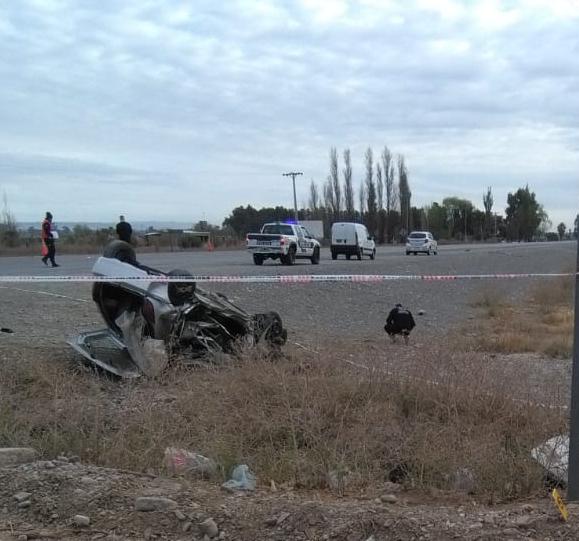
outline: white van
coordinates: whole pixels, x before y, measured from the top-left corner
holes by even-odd
[[[357,256],[358,260],[361,260],[362,256],[366,255],[373,259],[375,258],[376,250],[374,239],[369,234],[367,228],[362,224],[356,223],[340,222],[332,224],[331,237],[331,251],[332,259],[335,260],[339,254],[344,254],[348,260],[353,255]]]

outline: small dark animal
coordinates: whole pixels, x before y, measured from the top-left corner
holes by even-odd
[[[6,333],[10,333],[10,334],[14,332],[12,329],[6,328],[0,328],[0,332]]]
[[[415,322],[411,312],[403,307],[401,304],[396,304],[389,314],[384,329],[388,334],[394,343],[396,340],[396,336],[400,334],[403,335],[406,344],[408,344],[410,333],[415,326]]]

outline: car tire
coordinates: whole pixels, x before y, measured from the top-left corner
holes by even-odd
[[[318,247],[317,246],[314,250],[313,256],[311,258],[311,263],[315,265],[319,264],[320,260],[320,251]]]
[[[414,251],[413,254],[415,256],[417,256],[418,252]]]
[[[375,259],[376,252],[375,248],[370,255],[370,259],[373,260]]]
[[[407,256],[410,255],[410,251],[406,251],[406,254]]]
[[[254,264],[260,266],[263,264],[264,260],[263,256],[256,254],[253,255],[253,260]]]
[[[280,257],[282,264],[289,266],[293,265],[295,262],[296,249],[295,246],[291,246],[289,250],[287,255],[283,256]]]
[[[105,246],[103,253],[103,257],[120,260],[119,261],[133,265],[137,264],[136,253],[132,245],[124,241],[118,240],[113,240]]]
[[[346,254],[346,259],[349,260],[350,260],[351,256],[351,254]]]

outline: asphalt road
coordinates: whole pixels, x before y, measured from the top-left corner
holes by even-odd
[[[475,313],[471,303],[483,289],[491,289],[511,299],[523,296],[536,279],[515,280],[432,282],[397,281],[382,283],[260,284],[212,284],[212,288],[226,294],[241,307],[251,312],[275,310],[280,313],[294,340],[305,342],[336,338],[363,340],[383,336],[382,329],[387,312],[398,301],[415,311],[424,310],[426,314],[418,320],[415,340],[427,341],[459,327]],[[547,243],[441,246],[438,256],[406,256],[402,247],[379,247],[375,260],[331,260],[329,250],[323,250],[320,264],[315,266],[306,260],[288,268],[270,260],[260,267],[253,265],[250,254],[243,251],[186,252],[143,254],[138,257],[143,263],[162,270],[183,269],[195,274],[237,275],[278,274],[426,274],[545,273],[573,269],[576,255],[576,245],[572,242]],[[60,341],[80,330],[86,330],[102,325],[98,312],[90,299],[90,284],[0,284],[0,326],[13,328],[29,344],[35,341]],[[54,269],[43,267],[39,257],[16,257],[0,258],[0,275],[64,275],[89,274],[96,256],[58,256],[61,267]]]

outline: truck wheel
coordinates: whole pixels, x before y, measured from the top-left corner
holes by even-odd
[[[331,254],[332,260],[336,260],[337,258],[337,252],[336,254],[333,250]]]
[[[291,246],[288,253],[287,258],[287,264],[291,266],[292,265],[295,263],[296,253],[296,248],[295,246]]]
[[[320,251],[318,247],[317,246],[314,250],[313,256],[311,258],[311,263],[315,265],[319,264],[320,258]]]
[[[363,252],[361,248],[359,248],[357,254],[357,259],[360,260],[362,259]]]
[[[264,260],[263,256],[256,254],[254,254],[253,257],[254,264],[259,266],[263,264]]]
[[[375,259],[376,252],[375,248],[370,255],[370,259],[373,260]]]

